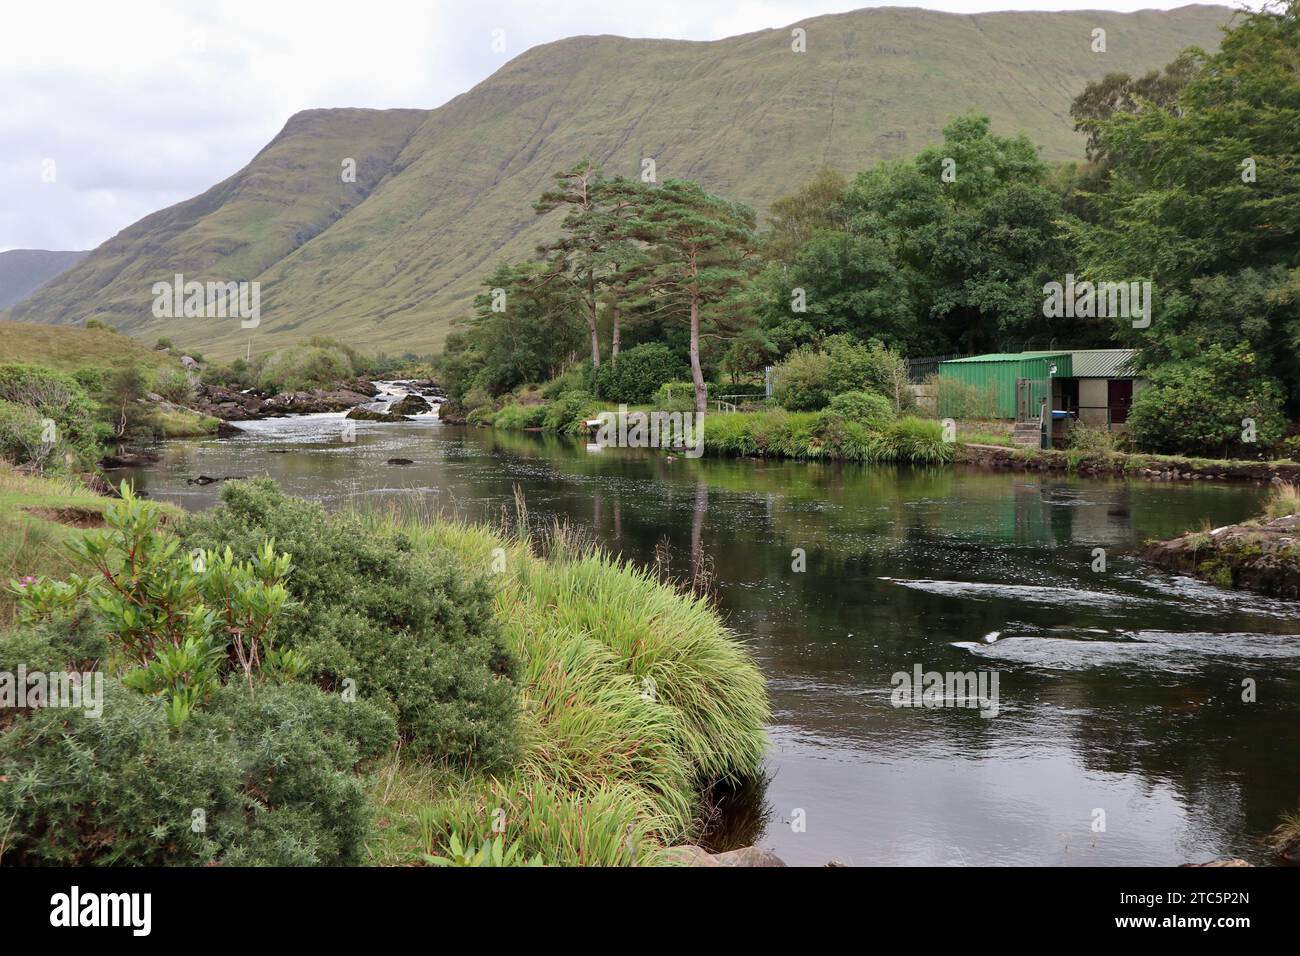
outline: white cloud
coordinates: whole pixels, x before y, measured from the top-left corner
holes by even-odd
[[[0,248],[90,248],[155,209],[195,195],[241,168],[298,110],[316,107],[435,107],[469,88],[526,48],[568,36],[595,33],[705,40],[788,24],[808,17],[874,5],[863,0],[619,0],[423,0],[134,0],[129,5],[92,0],[45,0],[6,5],[0,45],[0,84],[6,103],[0,114]],[[934,0],[923,4],[895,0],[892,4],[967,13],[1011,9],[1169,9],[1181,3],[1114,0],[1056,0],[1048,2]],[[42,182],[42,161],[55,160],[55,182]],[[506,52],[491,49],[494,29],[505,30]]]

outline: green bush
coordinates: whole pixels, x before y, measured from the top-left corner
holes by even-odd
[[[850,391],[833,396],[827,407],[827,411],[834,413],[846,420],[878,427],[896,419],[896,412],[892,400],[878,393],[862,391]]]
[[[652,403],[654,409],[667,412],[695,412],[695,399],[693,383],[688,381],[674,381],[665,383],[659,387],[653,398]]]
[[[201,371],[200,379],[203,384],[240,390],[253,388],[257,383],[257,375],[252,366],[242,358],[237,358],[228,365],[212,364]]]
[[[265,537],[274,539],[276,549],[292,553],[294,569],[287,586],[296,603],[280,613],[273,630],[275,646],[295,649],[309,660],[308,675],[330,690],[351,688],[396,716],[399,729],[414,749],[440,758],[490,767],[508,763],[517,752],[515,668],[494,620],[493,590],[485,573],[467,571],[446,553],[417,552],[409,536],[397,529],[369,530],[356,516],[328,514],[320,505],[285,496],[272,481],[261,479],[226,484],[219,507],[186,518],[179,528],[187,548],[232,549],[237,557],[254,554]]]
[[[0,406],[7,406],[0,414],[0,452],[16,464],[32,463],[44,468],[55,469],[89,467],[98,456],[98,434],[96,429],[94,404],[80,384],[73,378],[40,366],[21,363],[0,364]]]
[[[667,346],[653,342],[640,345],[621,353],[616,360],[611,360],[602,365],[595,378],[596,393],[602,400],[632,405],[648,403],[662,384],[683,377],[686,365]]]
[[[1149,385],[1136,394],[1128,419],[1130,437],[1139,448],[1151,452],[1212,457],[1257,457],[1281,440],[1287,428],[1282,412],[1283,392],[1278,381],[1259,372],[1254,354],[1244,344],[1229,350],[1215,344],[1194,357],[1161,365],[1149,373]],[[1254,421],[1255,442],[1243,441],[1247,418]]]
[[[823,345],[828,358],[827,381],[830,396],[850,391],[873,391],[892,398],[897,394],[901,404],[906,405],[911,393],[905,386],[907,381],[906,361],[877,342],[864,344],[850,336],[841,334],[829,337]]]
[[[792,411],[813,411],[825,407],[832,394],[830,387],[830,357],[824,352],[818,351],[809,346],[804,346],[790,353],[775,369],[774,397],[783,408]]]
[[[349,352],[343,346],[335,344],[317,345],[308,344],[292,346],[273,353],[263,360],[257,379],[257,386],[268,393],[323,388],[354,379],[356,374]]]
[[[583,422],[593,416],[603,408],[602,404],[594,395],[584,391],[570,391],[562,394],[545,410],[543,425],[546,431],[568,434],[578,434],[584,429]]]
[[[529,428],[538,428],[543,427],[547,405],[532,405],[508,404],[501,409],[492,417],[492,424],[497,428],[513,430],[519,430]]]
[[[177,732],[170,730],[157,706],[111,679],[104,682],[102,715],[89,718],[82,709],[50,707],[23,712],[0,737],[0,817],[6,821],[3,862],[12,865],[303,865],[343,865],[359,863],[370,822],[363,781],[354,773],[359,764],[384,752],[396,737],[392,717],[363,701],[350,702],[307,685],[262,688],[254,701],[237,685],[219,690],[211,706]]]
[[[554,400],[567,391],[591,391],[593,387],[593,378],[589,362],[583,362],[572,367],[563,373],[543,384],[541,390],[543,397],[549,400]]]
[[[489,426],[493,424],[496,411],[492,405],[488,404],[477,407],[472,409],[466,414],[465,419],[468,424],[476,426]]]
[[[194,390],[189,378],[181,369],[162,367],[155,371],[154,378],[153,390],[165,400],[178,404],[187,404],[194,398]]]

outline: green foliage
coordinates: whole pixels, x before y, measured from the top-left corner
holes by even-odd
[[[220,685],[221,665],[228,653],[239,663],[251,693],[254,670],[260,668],[272,621],[289,600],[283,583],[291,568],[289,555],[275,553],[273,542],[263,541],[251,561],[236,563],[230,551],[180,554],[178,540],[158,530],[162,512],[157,504],[137,498],[128,484],[121,483],[121,499],[103,510],[107,532],[90,532],[69,542],[71,549],[91,573],[89,578],[74,574],[65,582],[43,579],[10,582],[9,593],[18,599],[23,621],[37,621],[76,607],[88,596],[115,651],[139,668],[122,679],[128,687],[159,697],[170,722],[179,727]]]
[[[1141,349],[1148,366],[1194,362],[1212,345],[1231,351],[1241,344],[1254,355],[1252,374],[1266,381],[1280,380],[1290,411],[1300,411],[1300,163],[1295,130],[1300,127],[1300,8],[1290,2],[1239,13],[1216,54],[1195,57],[1169,79],[1156,78],[1167,89],[1149,101],[1093,111],[1087,127],[1096,152],[1104,154],[1109,174],[1091,198],[1097,212],[1093,221],[1076,223],[1073,230],[1085,254],[1088,277],[1104,280],[1151,280],[1155,292],[1151,328],[1133,330],[1126,321],[1113,331]],[[1178,451],[1229,447],[1226,419],[1234,409],[1221,409],[1222,427],[1209,426],[1214,410],[1198,408],[1189,427],[1170,417],[1172,429],[1196,443]],[[1145,444],[1164,447],[1150,419]]]
[[[468,847],[463,844],[458,834],[452,833],[448,841],[448,856],[424,855],[425,862],[431,866],[452,867],[537,867],[543,865],[539,854],[525,859],[519,844],[511,845],[507,851],[505,838],[486,840],[479,848]]]
[[[655,410],[670,412],[693,412],[695,408],[695,399],[692,382],[683,381],[673,381],[662,384],[656,391],[651,403]]]
[[[837,415],[846,420],[879,427],[896,419],[896,411],[892,401],[879,393],[863,391],[851,391],[841,393],[833,397],[828,404],[827,412]]]
[[[792,411],[809,411],[823,408],[829,401],[832,393],[830,387],[830,358],[826,353],[809,346],[803,346],[790,353],[774,370],[775,381],[773,396],[782,407]]]
[[[585,391],[576,390],[563,393],[550,405],[546,407],[542,426],[548,431],[569,434],[581,434],[585,427],[582,423],[596,414],[603,408],[603,404],[593,395]]]
[[[170,350],[174,348],[172,340],[167,337],[159,337],[154,346],[154,350]]]
[[[999,418],[997,386],[993,381],[982,387],[950,376],[943,376],[936,373],[928,378],[927,383],[935,392],[937,413],[943,417],[959,420],[991,421]]]
[[[504,406],[492,416],[491,423],[494,427],[511,430],[519,430],[529,428],[541,428],[544,424],[547,406],[542,404],[534,405],[524,405],[512,403]]]
[[[55,471],[89,466],[96,456],[96,433],[93,426],[94,406],[82,386],[73,378],[41,366],[22,363],[0,364],[0,454],[15,464],[32,464]]]
[[[254,701],[235,686],[218,690],[207,708],[195,714],[179,732],[170,731],[161,713],[143,697],[108,678],[104,686],[103,715],[89,718],[81,709],[41,708],[20,715],[0,738],[0,818],[7,820],[2,862],[13,865],[232,865],[320,866],[358,864],[370,821],[363,783],[354,773],[360,764],[381,754],[396,737],[391,717],[362,701],[350,703],[307,685],[264,688]]]
[[[607,401],[632,405],[648,403],[663,384],[680,379],[686,372],[684,364],[668,347],[659,343],[646,343],[622,352],[616,361],[605,362],[596,374],[596,394]]]
[[[187,517],[179,529],[187,548],[255,555],[267,534],[294,555],[294,570],[286,585],[294,601],[275,620],[274,646],[297,651],[310,663],[306,675],[330,690],[354,689],[358,697],[373,701],[397,718],[399,728],[414,750],[452,761],[490,767],[508,763],[518,751],[513,663],[492,617],[493,590],[485,573],[467,570],[445,553],[420,552],[403,531],[369,529],[353,516],[327,513],[320,505],[285,496],[271,481],[259,480],[226,484],[218,508]]]
[[[308,343],[278,350],[262,358],[256,380],[257,387],[266,392],[285,392],[330,387],[356,378],[355,351],[340,343],[326,339],[315,339]]]
[[[168,401],[179,404],[186,404],[193,400],[194,394],[193,387],[187,374],[182,369],[167,367],[161,367],[154,371],[153,391]]]
[[[942,440],[942,426],[938,422],[909,417],[872,424],[855,421],[828,409],[819,413],[793,413],[778,409],[764,412],[712,415],[707,419],[704,447],[708,454],[806,459],[825,459],[916,464],[939,464],[952,460],[953,444]]]
[[[475,311],[467,330],[449,335],[445,353],[439,362],[441,383],[451,396],[466,399],[473,390],[481,389],[489,396],[501,396],[526,383],[546,380],[565,364],[582,342],[582,325],[572,289],[560,281],[547,282],[542,266],[534,264],[514,266],[503,264],[483,280],[485,291],[474,300]]]
[[[1196,357],[1160,365],[1150,373],[1150,384],[1135,396],[1128,420],[1130,434],[1137,447],[1158,453],[1202,455],[1213,458],[1256,457],[1276,444],[1285,433],[1286,422],[1282,414],[1282,389],[1275,379],[1258,371],[1256,358],[1244,344],[1228,350],[1215,344]],[[1253,419],[1256,441],[1244,443],[1245,419]]]
[[[203,369],[200,375],[201,382],[206,385],[218,386],[240,390],[253,388],[257,383],[257,373],[255,368],[242,358],[237,358],[228,365],[213,364]]]
[[[944,129],[944,142],[908,160],[885,163],[860,173],[844,191],[840,206],[794,251],[789,268],[770,270],[764,278],[764,322],[773,340],[786,349],[829,334],[847,333],[863,341],[873,336],[909,354],[934,354],[993,346],[1003,339],[1068,333],[1077,339],[1079,329],[1054,328],[1041,314],[1042,284],[1050,277],[1064,274],[1071,248],[1061,240],[1058,222],[1063,213],[1060,196],[1044,184],[1046,168],[1028,138],[995,136],[986,117],[963,117]],[[803,311],[796,308],[802,289]]]

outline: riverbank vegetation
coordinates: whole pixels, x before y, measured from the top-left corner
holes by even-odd
[[[1297,90],[1300,11],[1284,2],[1259,13],[1240,12],[1216,54],[1190,50],[1160,73],[1137,77],[1114,73],[1080,91],[1071,112],[1087,143],[1088,162],[1048,165],[1027,138],[997,135],[983,116],[956,117],[939,145],[847,176],[828,169],[772,206],[762,231],[745,211],[688,183],[649,184],[608,177],[589,159],[564,172],[536,204],[540,213],[561,216],[560,237],[533,262],[505,264],[487,278],[473,314],[449,340],[438,367],[453,402],[447,412],[503,427],[549,427],[521,396],[536,391],[586,413],[596,402],[639,404],[668,381],[689,377],[698,411],[737,407],[819,412],[839,391],[876,391],[903,413],[913,398],[901,357],[1049,348],[1135,348],[1146,387],[1134,397],[1126,450],[1167,455],[1257,459],[1300,455],[1293,422],[1300,410],[1300,372],[1295,321],[1300,219],[1278,211],[1300,208]],[[1053,316],[1044,306],[1044,286],[1071,275],[1079,281],[1152,282],[1150,325],[1123,317]],[[844,341],[889,358],[888,373],[839,378],[826,370]],[[615,368],[649,345],[660,350],[625,389]],[[965,419],[990,418],[987,396],[970,395]],[[694,283],[678,266],[690,257],[688,245],[704,256]],[[770,366],[776,386],[768,399],[762,374]]]
[[[179,519],[129,494],[100,506],[106,531],[66,529],[79,564],[5,536],[3,560],[20,571],[8,589],[22,620],[0,634],[0,670],[73,670],[103,679],[103,714],[93,718],[77,708],[32,707],[7,710],[0,742],[0,816],[9,821],[0,854],[5,863],[314,864],[457,862],[492,843],[514,863],[640,865],[667,862],[662,848],[698,836],[710,786],[757,778],[765,748],[766,696],[758,670],[706,601],[600,552],[561,527],[531,532],[521,504],[509,528],[494,531],[405,510],[365,515],[332,515],[263,481],[229,483],[216,512]],[[5,493],[56,501],[71,491],[56,480],[6,473]]]

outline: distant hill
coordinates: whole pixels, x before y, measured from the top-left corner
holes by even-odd
[[[13,309],[11,318],[67,324],[95,316],[148,341],[161,333],[216,358],[277,346],[315,335],[335,335],[366,351],[427,351],[440,345],[452,321],[465,315],[481,276],[500,259],[527,257],[559,219],[536,220],[529,206],[553,172],[590,153],[612,173],[639,175],[643,156],[656,159],[658,179],[689,178],[762,210],[827,164],[850,174],[882,159],[910,155],[935,142],[952,116],[974,111],[990,115],[997,133],[1026,132],[1051,160],[1082,159],[1082,140],[1071,128],[1068,106],[1088,81],[1113,71],[1140,72],[1160,68],[1189,45],[1214,49],[1232,12],[1224,6],[1189,6],[1166,12],[1015,12],[965,16],[910,9],[880,8],[803,20],[808,52],[792,53],[790,27],[710,42],[578,37],[529,49],[462,96],[433,111],[314,110],[298,114],[246,168],[204,194],[147,217],[105,243],[86,260]],[[258,279],[262,284],[262,325],[250,333],[229,319],[153,319],[150,286],[176,272],[201,280]],[[341,162],[357,159],[357,183],[340,182]],[[1106,29],[1107,53],[1091,52],[1092,30]]]
[[[25,298],[88,256],[90,251],[12,250],[0,253],[0,310]]]

